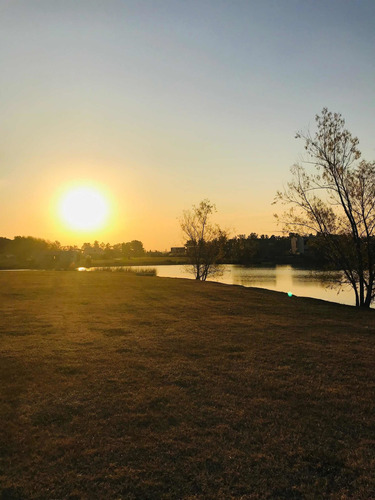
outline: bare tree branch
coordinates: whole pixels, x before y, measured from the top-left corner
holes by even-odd
[[[345,278],[343,282],[338,282],[339,287],[348,282],[352,287],[356,297],[356,306],[369,307],[374,298],[375,274],[375,164],[360,160],[361,154],[358,148],[359,142],[345,127],[345,122],[340,113],[333,113],[324,107],[321,114],[316,116],[316,134],[298,132],[295,138],[304,139],[308,159],[292,167],[292,180],[284,191],[277,193],[275,201],[292,207],[278,220],[284,223],[284,229],[299,232],[311,231],[317,235],[325,254],[335,268],[341,269]]]

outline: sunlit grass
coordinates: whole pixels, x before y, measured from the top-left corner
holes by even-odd
[[[1,396],[0,419],[0,481],[3,498],[295,498],[372,498],[375,487],[375,464],[373,459],[375,380],[373,367],[375,350],[375,313],[269,291],[176,279],[144,278],[125,272],[35,272],[0,273],[0,378]]]

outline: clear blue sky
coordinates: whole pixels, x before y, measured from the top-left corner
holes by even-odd
[[[113,243],[137,238],[143,241],[147,249],[164,249],[182,243],[177,218],[183,210],[207,197],[218,207],[217,221],[235,233],[272,233],[276,231],[271,203],[275,193],[289,179],[289,168],[303,152],[303,143],[294,139],[295,131],[314,126],[314,117],[324,106],[342,113],[350,130],[359,137],[364,157],[375,160],[375,0],[258,0],[161,1],[0,0],[0,236],[28,235],[60,240],[64,244],[96,239]],[[104,230],[88,235],[68,233],[56,219],[57,197],[74,183],[91,183],[101,187],[112,201],[112,221]]]

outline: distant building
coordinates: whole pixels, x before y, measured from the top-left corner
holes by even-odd
[[[184,256],[186,253],[186,248],[184,247],[171,247],[170,255],[173,256]]]
[[[291,240],[291,254],[294,255],[303,255],[305,252],[305,238],[295,234],[291,234],[290,236]]]

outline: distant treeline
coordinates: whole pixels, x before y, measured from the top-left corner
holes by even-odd
[[[173,256],[173,252],[145,251],[142,241],[136,240],[114,244],[96,241],[92,243],[86,242],[81,247],[75,246],[63,246],[57,241],[53,242],[43,239],[27,236],[17,236],[13,239],[0,237],[0,268],[4,269],[21,268],[60,269],[72,269],[81,266],[99,265],[105,261],[109,265],[120,265],[133,259],[153,258]],[[270,236],[264,235],[258,236],[255,232],[247,236],[241,235],[226,240],[223,257],[220,262],[246,265],[277,264],[289,263],[310,266],[324,266],[324,258],[314,246],[314,237],[303,238],[297,235],[281,236]],[[178,254],[183,259],[183,252]]]
[[[16,236],[13,240],[8,238],[0,237],[0,268],[18,268],[22,267],[31,268],[45,268],[49,269],[58,268],[66,269],[70,268],[74,268],[80,265],[90,265],[94,260],[129,259],[142,256],[146,254],[142,242],[137,240],[112,245],[103,242],[85,243],[81,247],[73,246],[62,246],[59,241],[52,242],[42,239],[29,236]]]
[[[293,234],[286,236],[273,236],[264,235],[258,236],[255,232],[247,236],[241,235],[227,240],[225,247],[225,254],[223,260],[228,263],[247,265],[276,264],[292,264],[308,266],[321,266],[325,265],[325,259],[315,244],[315,237],[311,235],[307,237],[303,237]]]

